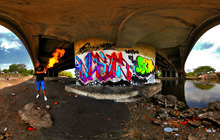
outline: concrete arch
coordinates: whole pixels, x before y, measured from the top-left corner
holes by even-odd
[[[31,52],[31,47],[26,35],[24,33],[21,26],[14,18],[7,16],[9,15],[5,16],[4,14],[0,14],[0,25],[1,25],[5,27],[15,34],[21,41],[25,47],[28,52],[29,55],[31,59],[33,64],[34,64],[34,60],[32,50]]]
[[[184,66],[185,68],[185,63],[188,57],[188,56],[196,43],[200,37],[210,29],[220,24],[220,15],[217,15],[213,16],[209,18],[204,21],[193,31],[189,37],[190,39],[191,37],[191,39],[188,45],[190,47],[188,47],[186,55],[184,59]]]

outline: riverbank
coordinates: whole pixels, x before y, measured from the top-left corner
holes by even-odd
[[[12,139],[43,140],[49,140],[53,139],[58,140],[80,140],[101,140],[106,139],[121,140],[160,139],[190,139],[194,138],[201,139],[218,139],[220,136],[219,126],[214,123],[215,118],[202,118],[197,116],[212,111],[214,114],[213,109],[209,108],[203,110],[193,109],[188,109],[185,103],[178,101],[176,97],[168,95],[167,96],[158,94],[155,95],[151,98],[145,98],[136,102],[122,103],[111,101],[97,100],[71,93],[66,92],[64,89],[66,84],[65,81],[47,80],[46,83],[46,91],[48,98],[47,102],[43,101],[42,95],[39,99],[35,99],[35,94],[36,92],[35,85],[31,79],[24,82],[18,85],[1,89],[0,101],[1,116],[0,120],[1,134],[11,136]],[[34,102],[39,107],[46,110],[51,115],[53,123],[52,128],[36,129],[29,129],[30,125],[25,123],[18,115],[18,110],[30,102]],[[15,92],[15,95],[10,94]]]

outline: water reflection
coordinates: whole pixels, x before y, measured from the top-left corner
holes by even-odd
[[[212,89],[215,85],[216,84],[210,83],[199,81],[193,81],[194,86],[202,90],[208,90]]]
[[[209,102],[216,101],[220,101],[220,82],[219,80],[211,81],[202,81],[192,80],[194,81],[188,80],[164,80],[162,81],[163,85],[163,88],[162,93],[165,95],[172,94],[170,95],[175,95],[178,99],[179,100],[185,102],[190,108],[195,107],[200,108],[207,107]]]

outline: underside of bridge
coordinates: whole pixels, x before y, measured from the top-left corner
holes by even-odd
[[[159,69],[164,70],[170,70],[184,74],[184,65],[188,55],[198,38],[205,32],[212,27],[220,23],[220,4],[218,0],[209,1],[205,0],[196,1],[188,0],[179,1],[175,0],[140,0],[136,1],[132,0],[119,1],[105,0],[106,1],[97,0],[93,1],[89,0],[64,0],[60,1],[42,0],[0,0],[0,24],[12,30],[23,42],[34,64],[38,58],[45,67],[49,58],[55,49],[60,48],[66,49],[65,55],[61,60],[49,73],[55,73],[59,71],[75,67],[75,62],[74,44],[83,40],[91,38],[106,40],[115,45],[115,48],[124,48],[139,45],[144,45],[152,47],[156,50],[156,64]]]

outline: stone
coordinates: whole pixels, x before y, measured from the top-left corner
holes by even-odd
[[[167,119],[169,115],[168,114],[167,110],[162,108],[156,112],[156,118],[159,118],[163,120]]]
[[[156,119],[152,122],[155,124],[160,125],[162,124],[162,120],[158,119]]]
[[[176,97],[172,95],[168,95],[166,96],[161,94],[157,94],[152,97],[152,98],[154,102],[162,106],[173,108],[176,107],[181,110],[186,108],[186,104],[180,101],[178,101]]]
[[[199,116],[201,119],[209,121],[214,122],[219,125],[220,125],[220,101],[215,101],[217,102],[213,102],[209,103],[208,108],[208,112],[206,112],[202,114],[199,115]]]
[[[23,121],[25,121],[25,122],[30,124],[30,126],[31,126],[38,129],[45,128],[53,127],[52,126],[52,122],[50,114],[45,110],[41,108],[40,107],[39,109],[37,105],[33,103],[28,103],[30,104],[26,104],[23,108],[18,111],[18,113]]]
[[[201,121],[199,120],[193,121],[191,120],[187,122],[189,124],[195,127],[199,127],[201,125]]]
[[[0,140],[4,140],[5,136],[4,138],[4,135],[0,134]]]
[[[208,111],[220,111],[220,101],[216,101],[214,102],[210,102],[208,106]]]
[[[200,140],[200,138],[193,136],[189,135],[188,138],[188,140]]]
[[[205,125],[207,127],[211,127],[212,126],[212,122],[211,122],[204,120],[203,119],[202,124]]]
[[[186,110],[180,115],[180,116],[184,118],[191,118],[198,115],[199,113],[199,112],[198,108],[190,108]]]

